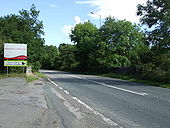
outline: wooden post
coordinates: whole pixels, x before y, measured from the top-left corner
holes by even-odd
[[[8,76],[9,72],[8,74],[9,70],[8,72],[8,65],[7,68],[7,78]]]

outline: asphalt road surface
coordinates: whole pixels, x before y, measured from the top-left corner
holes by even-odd
[[[107,122],[109,123],[110,121],[114,122],[120,126],[126,128],[170,128],[170,89],[155,87],[137,83],[133,82],[129,82],[122,80],[111,78],[102,77],[90,75],[80,75],[57,71],[41,70],[41,72],[48,76],[49,80],[54,84],[60,87],[58,88],[63,88],[66,93],[68,93],[90,109],[97,115],[101,117],[105,117],[104,119],[110,120]]]

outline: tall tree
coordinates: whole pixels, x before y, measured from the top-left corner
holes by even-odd
[[[106,64],[110,66],[111,67],[118,67],[129,66],[133,63],[135,63],[138,61],[139,57],[138,53],[140,50],[140,49],[145,47],[145,37],[144,33],[140,32],[140,30],[138,26],[132,24],[131,22],[123,20],[117,20],[113,18],[109,17],[105,19],[105,21],[103,26],[100,29],[100,34],[102,38],[102,41],[106,43],[106,53],[105,57],[102,57],[106,60]]]
[[[11,14],[0,18],[0,45],[3,46],[3,43],[24,43],[28,45],[28,59],[31,65],[32,65],[35,70],[39,69],[41,65],[41,61],[43,56],[43,48],[44,40],[41,36],[44,34],[43,30],[43,26],[42,21],[40,21],[38,20],[38,16],[40,11],[37,11],[35,5],[32,5],[29,11],[25,10],[21,10],[18,15],[14,14]],[[3,57],[3,53],[1,50],[1,57]],[[3,48],[2,46],[1,49]]]
[[[24,33],[24,42],[27,43],[28,47],[28,51],[29,61],[33,66],[36,70],[40,68],[41,66],[41,62],[43,58],[43,46],[45,41],[44,40],[41,36],[44,35],[43,26],[43,25],[42,21],[38,20],[38,18],[40,11],[36,10],[36,8],[34,4],[33,4],[30,9],[29,11],[22,9],[23,10],[19,11],[20,15],[19,16],[21,20],[21,29]]]
[[[148,39],[151,45],[151,57],[149,57],[149,61],[142,66],[142,73],[145,79],[153,80],[156,81],[160,82],[169,83],[170,81],[170,67],[169,69],[170,61],[170,14],[170,1],[168,0],[149,0],[145,3],[147,4],[140,5],[140,3],[138,6],[137,15],[141,17],[140,20],[142,24],[147,26],[151,29],[147,29]]]
[[[152,46],[155,46],[159,48],[169,49],[170,47],[170,11],[170,1],[168,0],[148,0],[146,3],[146,5],[143,5],[139,4],[138,6],[137,15],[142,17],[140,19],[140,20],[142,24],[147,25],[150,29],[151,27],[151,31],[148,31],[148,39]]]
[[[89,22],[84,22],[86,23],[81,24],[83,23],[78,24],[73,28],[75,29],[72,29],[70,37],[71,37],[71,42],[72,40],[73,44],[74,42],[77,48],[77,51],[76,58],[79,63],[79,68],[84,71],[89,71],[91,67],[90,62],[91,61],[89,57],[90,53],[94,52],[97,45],[98,38],[97,40],[98,35],[98,31],[97,27],[93,25],[93,24]]]
[[[59,56],[58,48],[55,46],[50,45],[50,46],[45,45],[44,48],[43,54],[43,58],[41,64],[42,64],[42,68],[47,69],[55,69],[56,68],[55,65],[56,67],[56,62]]]
[[[58,50],[59,48],[59,56],[56,61],[57,65],[56,65],[58,69],[63,70],[69,71],[74,70],[77,66],[78,63],[77,62],[75,58],[75,55],[76,49],[75,45],[67,44],[63,44],[65,43],[61,44],[60,43]]]

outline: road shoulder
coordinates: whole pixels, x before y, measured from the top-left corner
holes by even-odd
[[[3,128],[30,128],[46,128],[48,127],[53,128],[57,128],[59,123],[58,124],[59,121],[56,113],[48,108],[45,97],[45,93],[43,89],[43,82],[40,80],[35,81],[31,83],[26,83],[25,79],[23,78],[17,77],[19,78],[12,78],[0,79],[0,84],[0,112],[1,110],[0,117],[0,127]]]

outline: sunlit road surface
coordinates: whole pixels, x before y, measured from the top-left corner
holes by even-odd
[[[55,84],[71,95],[95,111],[98,112],[108,119],[118,124],[123,127],[128,128],[170,128],[170,89],[160,88],[132,82],[128,82],[123,80],[116,79],[89,75],[80,75],[57,71],[41,70],[42,73],[46,74],[51,82]]]

